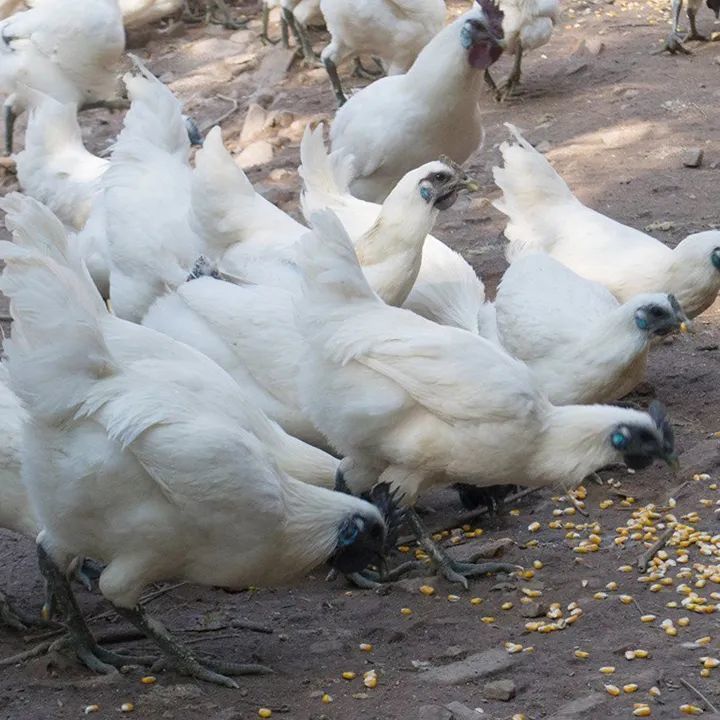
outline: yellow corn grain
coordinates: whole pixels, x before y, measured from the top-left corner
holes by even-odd
[[[346,671],[342,673],[342,678],[346,680],[350,681],[356,678],[356,673],[353,671]]]
[[[432,596],[435,592],[435,588],[431,586],[427,585],[422,585],[419,589],[420,593],[427,596]]]
[[[528,530],[533,533],[537,532],[541,529],[541,525],[539,522],[535,521],[528,525]]]
[[[646,650],[642,649],[636,649],[635,651],[634,649],[635,658],[642,659],[646,659],[650,657],[650,652]]]
[[[378,677],[377,673],[374,669],[368,671],[364,673],[363,682],[364,686],[370,689],[374,689],[378,683]]]
[[[651,708],[646,705],[640,705],[633,710],[633,716],[638,717],[647,717],[651,716]]]
[[[628,683],[623,686],[623,692],[627,694],[635,693],[638,689],[638,685],[635,683]]]
[[[534,569],[539,570],[543,568],[544,564],[539,560],[535,560],[534,562],[533,560],[533,565]]]
[[[700,676],[704,678],[707,678],[711,676],[711,670],[706,668],[702,668],[700,672]]]
[[[641,616],[640,620],[644,623],[651,623],[655,621],[657,616],[652,614],[646,614]]]
[[[125,702],[127,703],[123,703],[120,707],[120,712],[126,713],[133,712],[135,708],[134,704],[130,702]]]
[[[505,642],[504,646],[506,650],[509,654],[515,654],[519,653],[523,651],[523,646],[520,644],[509,642]]]
[[[586,659],[590,656],[589,652],[580,650],[579,649],[574,651],[574,656],[579,659],[585,660]]]
[[[619,598],[620,602],[627,605],[632,603],[634,598],[630,595],[620,595]]]
[[[154,684],[157,682],[157,678],[154,676],[145,676],[140,679],[142,684],[149,685]]]
[[[608,582],[605,586],[607,590],[612,591],[616,591],[618,588],[618,583],[614,581]]]
[[[87,715],[95,712],[99,711],[101,706],[97,704],[92,704],[85,707],[83,712]]]
[[[513,608],[513,603],[509,601],[502,603],[501,608],[502,610],[507,611]]]
[[[457,595],[453,594],[449,594],[447,597],[447,601],[453,603],[461,601],[461,597]]]
[[[616,671],[614,666],[604,666],[599,668],[599,672],[602,674],[607,675],[612,674]]]
[[[619,696],[621,693],[620,689],[616,686],[611,684],[605,684],[604,687],[607,693],[615,697]]]
[[[687,715],[700,715],[705,711],[700,707],[695,705],[689,704],[684,704],[679,707],[680,712]]]
[[[369,643],[360,643],[359,645],[359,649],[364,652],[371,652],[373,649],[373,645]]]
[[[483,599],[479,597],[474,597],[470,599],[470,603],[475,606],[480,605],[483,601]]]
[[[400,611],[401,614],[407,616],[411,615],[413,613],[412,609],[406,607],[402,607]]]
[[[657,686],[653,686],[648,690],[648,694],[653,697],[658,697],[662,694],[660,690]]]
[[[695,641],[695,645],[702,646],[708,645],[711,641],[711,637],[709,636],[705,636],[701,638],[700,638]]]
[[[481,618],[481,622],[485,623],[486,624],[491,624],[495,622],[496,618],[492,616],[485,616]]]
[[[712,657],[701,658],[701,660],[704,668],[711,669],[717,668],[720,664],[720,660],[716,658]]]
[[[258,711],[258,716],[261,718],[270,718],[272,715],[272,710],[268,708],[259,708]]]

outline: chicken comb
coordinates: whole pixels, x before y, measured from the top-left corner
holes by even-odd
[[[664,447],[666,451],[671,452],[674,450],[674,433],[665,406],[655,399],[650,405],[648,409],[649,414],[662,434]]]
[[[405,494],[400,494],[397,488],[391,491],[389,483],[383,482],[375,485],[365,496],[367,500],[377,507],[383,516],[387,529],[387,533],[385,545],[385,550],[388,551],[394,547],[397,541],[399,535],[399,531],[405,517],[405,509],[400,504]]]
[[[504,17],[504,14],[496,0],[476,0],[482,11],[485,17],[487,27],[497,38],[503,38],[504,34],[502,25]]]

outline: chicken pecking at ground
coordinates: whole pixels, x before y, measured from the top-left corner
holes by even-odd
[[[355,94],[338,111],[331,128],[332,151],[354,156],[355,162],[350,187],[352,194],[364,200],[382,202],[399,179],[410,170],[444,155],[461,164],[477,149],[482,133],[480,108],[478,104],[484,71],[500,57],[504,44],[502,37],[502,13],[492,0],[482,0],[435,36],[421,52],[406,74],[382,78]]]
[[[79,107],[111,103],[116,96],[117,66],[125,49],[125,35],[117,0],[84,0],[81,7],[75,0],[36,0],[32,8],[16,13],[0,23],[0,93],[7,95],[4,104],[5,126],[5,149],[8,154],[12,153],[14,121],[29,103],[23,88],[30,87],[39,90],[64,103],[74,103]]]
[[[3,242],[0,251],[6,265],[0,285],[11,301],[14,337],[6,343],[11,384],[32,419],[23,426],[22,476],[42,528],[37,547],[41,568],[67,621],[68,641],[88,667],[102,672],[133,661],[126,655],[116,655],[99,647],[84,623],[62,571],[74,555],[88,555],[105,564],[99,582],[100,591],[121,614],[152,639],[183,674],[237,688],[228,675],[264,672],[265,667],[202,662],[137,605],[146,583],[175,578],[207,585],[238,588],[283,583],[327,561],[341,572],[357,571],[384,554],[388,527],[379,508],[366,501],[297,480],[277,464],[274,447],[280,430],[248,402],[234,380],[204,355],[155,331],[109,315],[57,218],[37,202],[14,193],[1,201],[16,244]],[[382,493],[376,499],[385,511],[392,513],[392,497]]]
[[[418,495],[434,486],[462,482],[482,486],[517,483],[533,487],[557,484],[568,490],[592,472],[611,463],[624,462],[635,469],[645,467],[658,457],[676,466],[672,428],[659,406],[649,414],[626,408],[600,405],[553,406],[539,387],[528,367],[485,339],[459,329],[438,325],[409,311],[384,304],[366,282],[347,234],[331,211],[313,215],[314,233],[305,237],[303,264],[307,276],[306,291],[298,310],[298,326],[310,348],[298,382],[305,411],[343,457],[340,476],[355,494],[385,481],[412,507]],[[419,538],[448,579],[466,584],[465,575],[485,572],[488,568],[455,564],[434,545],[411,509],[407,514]]]
[[[343,105],[346,100],[336,67],[349,57],[370,56],[380,60],[390,76],[406,72],[424,46],[443,28],[447,12],[444,0],[321,0],[321,8],[331,38],[330,42],[322,51],[321,58],[330,78],[339,106]]]
[[[615,221],[583,205],[573,194],[545,157],[531,146],[513,126],[508,125],[517,142],[501,145],[504,167],[494,169],[495,182],[503,192],[503,197],[493,204],[509,218],[504,233],[509,242],[506,254],[510,262],[529,253],[544,252],[563,263],[579,275],[604,285],[623,303],[639,293],[656,292],[673,293],[688,318],[693,318],[713,304],[720,290],[720,230],[711,230],[689,235],[672,249],[649,235]]]
[[[497,0],[504,17],[502,24],[506,46],[505,53],[515,56],[512,71],[501,87],[497,87],[488,70],[486,70],[485,77],[487,83],[496,94],[497,99],[502,100],[510,96],[520,82],[522,58],[526,52],[540,47],[549,41],[559,14],[559,0]]]

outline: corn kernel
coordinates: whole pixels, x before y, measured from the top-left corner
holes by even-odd
[[[711,670],[706,668],[702,668],[700,672],[700,676],[704,678],[707,678],[711,676]]]
[[[509,654],[516,654],[523,651],[523,646],[520,644],[509,642],[505,642],[504,646],[506,650]]]
[[[680,712],[687,715],[699,715],[704,712],[701,707],[690,704],[684,704],[679,707]]]
[[[539,570],[543,568],[544,564],[539,560],[535,560],[534,562],[533,560],[533,565],[534,569]]]
[[[642,649],[637,649],[633,652],[635,653],[635,658],[642,659],[646,659],[650,657],[650,652],[646,650]]]
[[[261,718],[270,718],[272,715],[272,710],[268,708],[260,708],[258,711],[258,716]]]
[[[619,696],[621,692],[619,688],[617,686],[610,684],[605,684],[604,687],[607,693],[614,697]]]
[[[630,595],[620,595],[619,598],[620,602],[627,605],[627,604],[631,604],[633,601],[633,597]]]
[[[716,658],[711,657],[707,657],[702,659],[703,665],[704,668],[711,669],[717,668],[720,664],[720,660]]]
[[[605,586],[607,590],[612,591],[616,591],[618,588],[618,583],[614,581],[608,582]]]
[[[403,553],[405,554],[410,552],[410,547],[406,545],[402,545],[397,548],[399,552]]]
[[[612,674],[616,671],[614,666],[604,666],[600,668],[599,669],[599,673],[607,675]]]
[[[628,694],[635,693],[638,689],[638,685],[635,683],[628,683],[623,686],[623,691]]]
[[[596,600],[603,600],[607,598],[608,597],[607,593],[603,592],[598,592],[594,593],[593,598]]]
[[[157,682],[157,678],[154,676],[145,676],[141,678],[141,683],[144,684],[149,685],[153,684]]]
[[[623,565],[618,568],[619,573],[620,572],[627,573],[631,573],[633,570],[632,566],[628,565]]]
[[[85,707],[83,712],[87,715],[96,712],[100,710],[100,705],[96,704],[92,704]]]
[[[664,628],[665,633],[669,636],[673,637],[677,636],[678,632],[676,627],[673,625],[669,625]]]
[[[511,720],[527,720],[527,718],[525,714],[521,713],[517,713],[512,716]]]
[[[412,614],[413,613],[412,609],[405,607],[403,608],[401,608],[400,613],[403,615],[408,616]]]
[[[363,683],[367,688],[372,689],[376,687],[378,683],[378,678],[377,673],[374,669],[368,671],[364,673]]]
[[[455,603],[455,602],[459,602],[461,599],[461,597],[457,595],[453,594],[449,594],[447,597],[448,602]]]
[[[427,596],[432,596],[435,592],[435,591],[434,587],[427,585],[422,585],[419,589],[420,593]]]
[[[120,711],[124,713],[134,712],[134,704],[130,702],[125,702],[127,703],[123,703],[120,707]]]
[[[637,717],[649,717],[651,714],[651,708],[646,705],[641,705],[633,710],[633,715]]]
[[[602,500],[599,504],[600,509],[604,510],[609,508],[610,507],[614,504],[612,500],[611,499]]]
[[[483,601],[483,599],[479,597],[475,597],[471,598],[470,603],[473,605],[480,605]]]
[[[373,649],[373,645],[368,643],[360,643],[359,645],[359,649],[364,652],[371,652]]]
[[[352,671],[346,671],[342,673],[342,678],[349,681],[355,679],[356,675],[356,673]]]
[[[485,616],[481,618],[481,621],[486,624],[491,624],[495,622],[496,618],[492,616]]]
[[[541,525],[539,522],[535,521],[528,525],[528,530],[533,533],[537,532],[541,529]]]
[[[579,659],[583,660],[589,658],[590,654],[588,652],[580,650],[575,650],[574,652],[574,656]]]
[[[520,510],[518,509],[512,509],[514,510],[510,510],[509,513],[511,516],[516,517],[520,515]]]
[[[501,609],[505,611],[509,610],[513,608],[513,603],[509,601],[507,602],[506,602],[501,605]]]
[[[642,623],[650,623],[655,621],[656,619],[656,615],[650,614],[645,614],[647,615],[642,615],[640,619]]]
[[[703,646],[708,645],[711,641],[711,637],[709,636],[705,636],[695,641],[695,645]]]

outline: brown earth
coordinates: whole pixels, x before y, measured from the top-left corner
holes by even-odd
[[[563,515],[562,522],[599,523],[600,550],[587,555],[572,552],[579,539],[564,538],[568,531],[585,538],[592,529],[548,528],[553,509],[569,507],[549,490],[523,499],[514,514],[471,522],[484,529],[483,539],[457,537],[463,549],[501,538],[512,538],[504,558],[529,568],[536,559],[544,563],[532,580],[493,578],[473,581],[469,593],[431,577],[435,596],[419,594],[420,581],[396,584],[384,595],[350,589],[343,581],[325,582],[323,570],[292,589],[250,591],[236,594],[184,585],[155,598],[148,606],[184,639],[227,659],[261,661],[274,667],[274,676],[243,679],[236,692],[194,682],[172,673],[159,673],[156,685],[142,685],[139,667],[113,678],[96,677],[71,660],[46,656],[0,669],[0,718],[19,720],[81,717],[87,704],[100,704],[96,718],[118,717],[120,704],[133,701],[137,718],[231,720],[256,717],[261,706],[288,720],[375,718],[385,720],[451,718],[441,707],[455,701],[455,720],[505,720],[520,712],[528,718],[632,718],[634,702],[650,702],[654,718],[678,718],[683,703],[720,707],[720,669],[702,678],[700,657],[720,655],[717,615],[665,607],[683,598],[676,587],[696,582],[692,565],[703,558],[694,544],[688,549],[691,577],[653,592],[637,571],[619,572],[618,567],[635,562],[645,549],[640,541],[615,545],[616,529],[628,522],[634,508],[650,503],[662,507],[678,484],[676,516],[697,511],[696,529],[717,534],[715,478],[720,474],[717,446],[720,345],[718,304],[697,321],[698,333],[665,342],[650,356],[649,390],[669,406],[684,467],[678,479],[659,466],[635,475],[612,473],[622,487],[588,485],[588,518]],[[692,56],[653,55],[668,28],[669,8],[661,2],[594,2],[571,0],[550,44],[526,58],[523,97],[501,105],[483,98],[487,140],[470,165],[483,187],[479,196],[463,198],[442,217],[436,233],[471,260],[491,288],[503,270],[502,219],[481,196],[495,197],[489,170],[498,159],[497,145],[506,137],[502,122],[515,122],[535,143],[546,142],[549,157],[582,201],[630,225],[664,227],[653,232],[671,246],[690,232],[717,225],[720,176],[720,44],[693,45]],[[287,52],[258,43],[258,8],[249,4],[250,29],[234,33],[216,26],[149,30],[134,38],[149,65],[182,99],[202,127],[232,106],[219,95],[240,99],[239,111],[222,122],[229,146],[238,152],[244,113],[251,96],[273,109],[293,113],[263,135],[274,145],[274,160],[249,172],[251,180],[286,210],[297,211],[298,136],[306,119],[333,116],[333,97],[322,69],[295,68],[286,73]],[[31,542],[3,532],[0,536],[0,585],[26,612],[37,613],[43,600]],[[526,632],[522,588],[540,590],[545,608],[557,601],[565,618],[573,601],[584,611],[576,623],[550,633]],[[456,495],[446,490],[424,498],[430,526],[454,528],[462,522]],[[103,151],[119,128],[120,118],[97,111],[82,117],[86,139],[93,152]],[[497,669],[491,679],[513,680],[517,696],[508,702],[484,699],[485,678],[470,679],[473,670]],[[0,658],[27,650],[37,641],[0,629]],[[77,590],[83,608],[91,618],[108,610],[99,594]],[[706,160],[700,169],[683,168],[682,155],[686,148],[703,148]],[[102,616],[91,624],[100,636],[126,627],[118,618]],[[637,693],[608,696],[602,683],[620,685],[637,682]],[[714,605],[720,586],[713,579],[694,590]],[[239,620],[273,627],[273,634],[249,632],[233,626]],[[365,689],[361,676],[371,668],[380,674],[377,688]],[[624,651],[639,648],[650,651],[649,659],[625,660]],[[713,31],[712,14],[702,6],[700,31]],[[672,638],[659,627],[664,618],[673,619],[679,633]],[[508,654],[503,644],[510,641],[535,650]],[[621,507],[621,491],[638,499],[632,507]],[[685,646],[706,635],[713,639],[703,648]],[[605,678],[597,669],[615,665],[616,674]],[[510,63],[504,58],[495,74],[502,78]],[[14,188],[14,177],[4,177],[3,191]],[[654,700],[646,692],[655,684],[662,694]],[[645,625],[639,617],[650,612],[658,619]],[[543,524],[538,534],[527,529],[534,520]],[[151,650],[149,643],[134,642],[127,647]],[[710,473],[711,479],[692,480],[693,473]],[[576,648],[590,653],[586,660],[574,656]],[[356,680],[343,680],[344,671],[357,672]],[[325,37],[318,31],[313,37],[319,49]],[[615,500],[612,508],[599,509],[604,499]],[[372,652],[360,651],[359,643],[372,643]],[[634,596],[628,605],[618,599],[622,593]],[[332,695],[332,703],[322,703],[322,692]],[[704,702],[683,680],[708,698]],[[648,395],[631,398],[646,405]],[[603,589],[614,580],[618,590]],[[592,599],[601,590],[608,599]]]

